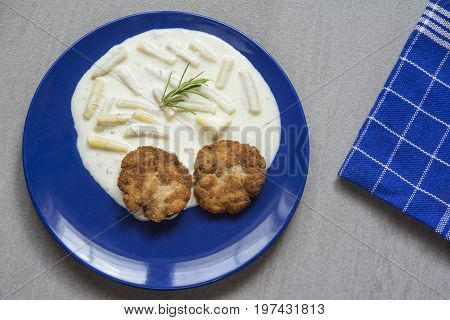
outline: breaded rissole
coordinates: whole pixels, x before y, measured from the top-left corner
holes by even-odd
[[[121,170],[118,181],[118,187],[124,194],[123,199],[126,206],[131,212],[136,212],[142,208],[146,217],[155,222],[159,222],[182,211],[191,197],[192,177],[186,167],[180,162],[175,154],[167,152],[161,149],[149,146],[140,147],[126,155],[122,161],[121,166]]]
[[[265,180],[266,170],[266,164],[264,159],[257,148],[252,146],[234,141],[222,140],[212,144],[205,146],[198,152],[194,168],[194,177],[195,181],[194,194],[201,208],[212,213],[219,214],[226,212],[233,215],[238,213],[245,209],[260,192]]]

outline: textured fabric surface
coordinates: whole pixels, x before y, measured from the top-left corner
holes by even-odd
[[[395,214],[398,210],[362,189],[336,176],[360,128],[407,39],[427,5],[427,0],[379,0],[375,1],[345,0],[196,1],[158,0],[147,1],[49,0],[0,0],[0,73],[2,81],[0,88],[0,125],[2,136],[0,195],[0,298],[5,299],[300,299],[448,299],[450,295],[450,256],[449,243],[429,228],[405,215]],[[174,10],[194,12],[226,22],[249,35],[266,49],[284,69],[300,96],[310,131],[311,158],[307,184],[297,212],[275,245],[253,263],[231,277],[200,288],[178,291],[151,291],[127,286],[107,279],[86,268],[66,253],[42,224],[30,200],[24,180],[21,159],[22,132],[30,101],[45,72],[68,46],[96,27],[125,15],[154,10]]]
[[[434,229],[438,233],[450,240],[450,95],[450,1],[432,0],[428,5],[417,26],[409,38],[393,70],[379,96],[371,112],[360,131],[359,135],[341,169],[338,175],[355,183]]]

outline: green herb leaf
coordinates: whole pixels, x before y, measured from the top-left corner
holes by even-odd
[[[180,79],[178,86],[169,92],[167,92],[173,72],[173,70],[170,74],[164,90],[162,100],[161,98],[160,108],[175,108],[182,109],[191,113],[195,114],[195,113],[185,108],[178,105],[178,103],[186,100],[189,94],[193,94],[201,96],[207,98],[205,94],[198,90],[201,86],[206,84],[208,81],[208,79],[199,77],[204,73],[202,72],[190,79],[183,82],[184,77],[190,64],[188,64],[184,70]]]

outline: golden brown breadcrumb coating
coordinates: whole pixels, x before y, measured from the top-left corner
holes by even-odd
[[[260,192],[265,180],[266,170],[266,164],[264,159],[257,148],[252,146],[234,141],[222,140],[212,144],[205,146],[198,152],[194,168],[194,176],[195,182],[194,193],[201,208],[212,213],[218,214],[227,212],[231,214],[236,214],[245,209]]]
[[[118,180],[118,187],[124,193],[123,200],[129,211],[136,212],[142,207],[144,213],[146,217],[155,222],[159,222],[182,211],[191,197],[192,178],[189,172],[178,159],[177,155],[165,151],[161,149],[149,146],[140,147],[126,155],[122,161],[121,166],[121,171]]]

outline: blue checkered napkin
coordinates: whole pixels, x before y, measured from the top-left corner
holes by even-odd
[[[406,43],[401,55],[360,132],[338,175],[355,183],[432,228],[450,241],[450,74],[450,0],[431,0],[428,5],[417,26]]]

